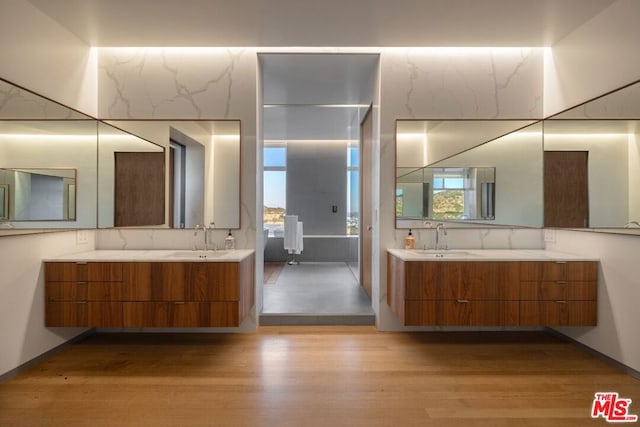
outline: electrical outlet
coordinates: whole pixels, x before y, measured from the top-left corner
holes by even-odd
[[[79,244],[87,244],[89,241],[89,234],[87,230],[77,230],[76,235],[76,243]]]
[[[544,230],[544,241],[550,243],[556,242],[555,241],[555,230],[554,230],[546,229],[548,230]]]

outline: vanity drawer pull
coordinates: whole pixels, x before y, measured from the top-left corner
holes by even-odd
[[[183,305],[186,303],[183,301],[178,301],[174,302],[174,305]]]
[[[457,302],[460,303],[469,303],[470,301],[466,299],[458,299]]]
[[[89,283],[86,281],[80,281],[75,283],[78,285],[86,285]]]
[[[77,260],[76,265],[85,265],[89,262],[85,261],[78,261]]]
[[[558,284],[568,284],[568,281],[565,281],[559,280],[555,282]]]
[[[557,302],[555,303],[561,304],[565,304],[568,302],[565,300],[558,300],[554,302]]]
[[[76,301],[73,303],[78,304],[87,304],[87,301]]]
[[[556,264],[565,264],[568,262],[566,261],[555,261]]]

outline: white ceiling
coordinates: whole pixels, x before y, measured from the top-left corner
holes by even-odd
[[[550,46],[612,4],[616,0],[28,0],[35,6],[91,46],[356,46]]]

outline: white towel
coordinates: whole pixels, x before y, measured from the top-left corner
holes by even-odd
[[[303,249],[303,223],[299,221],[297,223],[297,236],[295,253],[299,255],[302,251]]]
[[[297,226],[298,220],[297,215],[286,215],[284,219],[284,250],[296,250],[297,246],[298,236],[297,238],[298,230]]]

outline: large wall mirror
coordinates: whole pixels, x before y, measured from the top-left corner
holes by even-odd
[[[208,121],[149,121],[127,120],[101,122],[99,129],[99,184],[100,198],[98,223],[100,228],[150,226],[155,227],[192,228],[203,224],[211,228],[238,229],[240,225],[240,122],[236,120]]]
[[[542,123],[530,120],[397,120],[396,125],[396,228],[424,228],[432,221],[449,222],[450,226],[466,227],[475,225],[541,227],[543,222],[542,149]]]
[[[571,109],[545,120],[544,130],[545,182],[545,226],[552,227],[602,229],[607,231],[640,234],[640,81]]]
[[[97,204],[97,147],[96,120],[0,79],[0,234],[14,234],[31,230],[70,228],[96,228]]]

